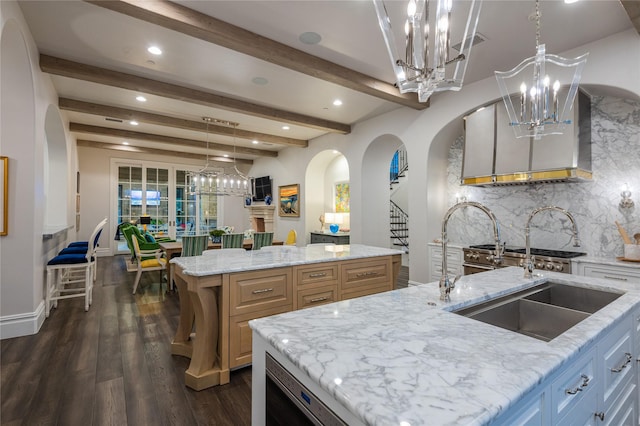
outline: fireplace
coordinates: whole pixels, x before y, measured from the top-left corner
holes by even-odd
[[[275,210],[275,206],[271,205],[263,205],[253,206],[248,206],[250,213],[250,220],[251,228],[258,232],[275,232],[274,216]]]

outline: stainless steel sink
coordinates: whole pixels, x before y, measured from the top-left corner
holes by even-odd
[[[454,311],[454,313],[478,320],[498,327],[534,337],[541,340],[550,341],[592,314],[620,297],[622,293],[578,287],[550,281],[538,286],[512,294]]]

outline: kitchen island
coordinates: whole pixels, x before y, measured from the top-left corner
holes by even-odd
[[[175,268],[174,278],[180,297],[180,315],[178,327],[171,346],[172,354],[192,358],[189,367],[185,373],[185,384],[192,389],[199,390],[229,382],[231,369],[251,364],[252,334],[247,322],[253,319],[303,308],[395,289],[401,262],[402,251],[355,244],[356,245],[278,246],[236,253],[222,249],[200,256],[173,258],[171,262]]]
[[[532,424],[557,424],[584,413],[592,422],[600,413],[600,399],[617,408],[623,404],[627,419],[613,424],[638,424],[638,409],[636,366],[627,353],[638,356],[637,321],[640,293],[638,285],[566,274],[546,273],[544,277],[524,279],[522,269],[511,267],[463,277],[456,284],[449,302],[440,301],[437,283],[427,284],[251,321],[254,336],[253,345],[252,424],[258,426],[265,422],[265,359],[267,353],[348,425],[451,425],[518,424],[524,419]],[[625,294],[548,342],[486,324],[449,311],[541,284],[549,279],[574,286],[610,289]],[[620,330],[630,337],[599,345],[600,340]],[[616,400],[606,400],[615,393],[608,391],[614,385],[625,389]],[[576,367],[575,376],[564,381],[564,370]],[[588,407],[578,406],[570,412],[574,398]],[[582,368],[584,358],[591,370]]]

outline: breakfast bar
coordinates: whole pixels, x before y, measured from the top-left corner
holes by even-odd
[[[185,384],[192,389],[199,390],[229,382],[231,369],[249,365],[252,360],[252,337],[248,322],[253,319],[332,302],[349,299],[394,289],[401,264],[401,251],[363,245],[345,245],[281,246],[229,255],[222,249],[206,256],[178,257],[170,260],[175,268],[175,281],[180,297],[180,319],[172,344],[172,354],[192,358],[189,367],[185,373]]]

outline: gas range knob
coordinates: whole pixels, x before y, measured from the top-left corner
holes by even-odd
[[[562,264],[558,264],[555,266],[555,270],[559,272],[560,272],[564,269],[563,268]]]
[[[550,262],[546,264],[546,269],[552,271],[550,270],[554,270],[555,267],[553,263]]]
[[[480,256],[476,253],[475,252],[472,256],[473,261],[474,260],[477,260],[479,257]]]
[[[544,263],[540,262],[541,263],[536,263],[536,268],[539,269],[543,269],[544,267]]]

